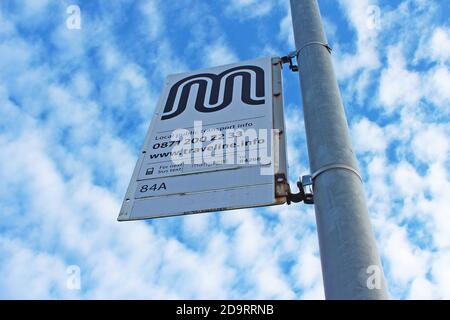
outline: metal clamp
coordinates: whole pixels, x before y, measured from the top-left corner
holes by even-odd
[[[297,181],[297,185],[299,192],[294,194],[290,192],[290,187],[288,192],[287,201],[288,206],[292,202],[297,203],[302,201],[306,204],[314,204],[314,191],[313,193],[314,185],[314,180],[321,174],[329,170],[336,169],[342,169],[347,170],[353,173],[363,182],[362,178],[358,171],[354,168],[350,166],[343,164],[333,164],[324,166],[317,170],[311,175],[306,175],[301,177],[301,180]]]
[[[312,45],[320,45],[325,47],[331,55],[332,49],[327,43],[323,43],[318,41],[311,41],[313,42],[309,42],[304,45],[300,49],[296,51],[296,56],[297,60],[299,60],[299,56],[302,50],[306,47]]]
[[[289,69],[293,71],[294,72],[298,72],[299,70],[298,64],[299,58],[299,56],[302,50],[306,47],[312,45],[321,45],[325,47],[331,55],[332,49],[328,44],[316,41],[312,41],[312,42],[307,43],[302,47],[299,50],[293,51],[287,54],[287,55],[280,58],[281,62],[281,64],[289,64]],[[297,61],[297,65],[296,66],[293,62],[293,58],[295,57]]]
[[[357,176],[363,183],[363,180],[359,172],[354,168],[350,166],[343,164],[331,164],[322,167],[315,171],[311,176],[312,180],[314,180],[321,174],[329,170],[336,169],[344,169],[352,172],[357,175]]]

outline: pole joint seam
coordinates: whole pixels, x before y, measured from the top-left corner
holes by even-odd
[[[359,172],[354,168],[350,166],[343,164],[329,164],[331,165],[326,165],[322,167],[317,170],[311,175],[311,179],[314,180],[321,174],[327,171],[334,169],[342,169],[347,170],[353,173],[359,178],[362,183],[363,181],[363,180]]]

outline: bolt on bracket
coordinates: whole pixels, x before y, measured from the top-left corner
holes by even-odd
[[[297,183],[297,186],[299,190],[299,192],[294,194],[289,191],[287,198],[287,203],[289,206],[291,202],[297,203],[302,201],[306,204],[314,204],[313,189],[313,180],[311,176],[312,175],[305,175],[301,177]]]
[[[293,60],[294,56],[295,58],[297,57],[297,53],[296,51],[292,51],[287,55],[280,58],[281,60],[281,64],[289,64],[289,69],[293,71],[294,72],[298,72],[299,68],[298,69],[298,65],[293,64]]]

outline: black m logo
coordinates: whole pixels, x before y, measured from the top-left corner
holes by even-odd
[[[250,105],[260,105],[265,103],[265,95],[264,70],[260,67],[249,65],[245,65],[232,68],[224,71],[218,74],[206,73],[198,74],[184,78],[174,84],[171,88],[163,111],[162,120],[170,119],[182,113],[186,108],[190,92],[193,85],[198,85],[198,91],[195,102],[195,109],[200,112],[214,112],[225,108],[232,102],[233,94],[234,80],[238,77],[242,77],[241,99],[243,103]],[[208,106],[205,105],[207,93],[208,85],[211,86],[209,93]],[[177,94],[181,87],[181,94],[178,100],[178,103],[174,111]],[[252,77],[254,80],[254,96],[256,99],[251,98],[252,88]],[[218,100],[222,93],[222,100]]]

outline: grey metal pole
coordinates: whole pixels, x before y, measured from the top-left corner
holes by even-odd
[[[358,166],[351,142],[348,127],[330,54],[326,46],[327,41],[323,30],[317,0],[290,0],[295,43],[298,54],[299,72],[310,167],[314,181],[314,199],[325,294],[326,299],[387,299],[388,295],[377,249],[371,227],[362,183],[357,172]]]

